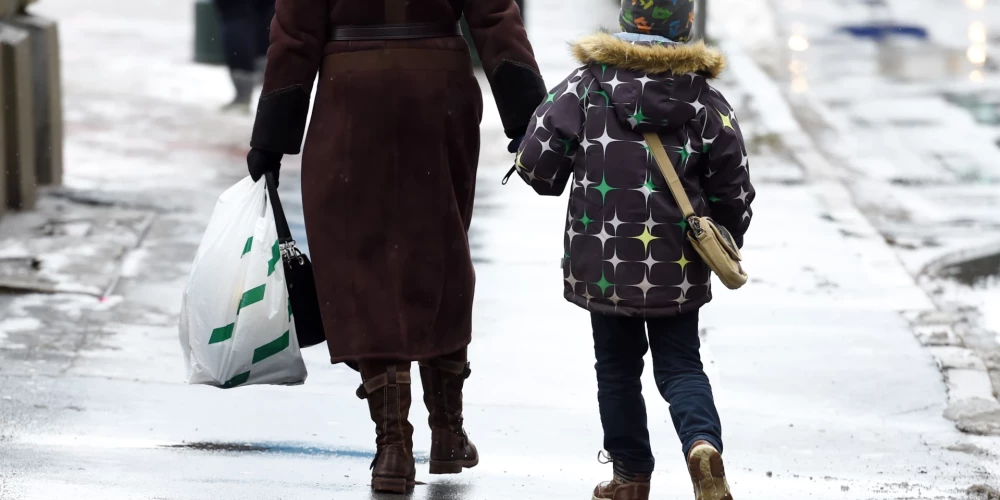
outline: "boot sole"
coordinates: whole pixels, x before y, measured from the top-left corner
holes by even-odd
[[[457,474],[463,472],[463,469],[472,468],[478,465],[479,462],[478,457],[476,459],[467,461],[439,461],[431,460],[430,462],[429,473],[434,475],[453,474]]]
[[[693,451],[688,461],[688,468],[694,487],[696,500],[733,500],[725,475],[724,465],[720,453],[711,447],[705,446],[700,446]]]
[[[404,494],[409,490],[413,489],[415,485],[415,481],[402,478],[372,478],[372,489],[376,492]]]

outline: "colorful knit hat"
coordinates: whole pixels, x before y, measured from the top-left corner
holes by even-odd
[[[621,29],[626,32],[661,36],[676,42],[686,42],[690,40],[695,18],[694,5],[694,0],[622,0],[620,15],[620,21]]]

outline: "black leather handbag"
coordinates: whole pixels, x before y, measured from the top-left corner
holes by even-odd
[[[278,194],[274,175],[269,172],[264,174],[266,185],[276,224],[280,251],[284,266],[285,277],[299,345],[302,348],[318,345],[326,340],[316,289],[312,265],[308,257],[297,248],[291,234]]]

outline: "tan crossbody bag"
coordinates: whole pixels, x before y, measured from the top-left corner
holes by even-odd
[[[717,226],[711,218],[697,216],[670,159],[667,154],[659,137],[654,133],[645,133],[644,136],[658,166],[689,227],[687,236],[695,249],[705,262],[716,274],[725,286],[734,290],[739,288],[747,282],[748,276],[743,270],[741,265],[742,255],[731,234],[723,227]]]

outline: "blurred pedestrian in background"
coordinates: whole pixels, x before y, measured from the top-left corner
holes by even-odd
[[[269,43],[269,28],[275,12],[275,0],[213,0],[219,15],[226,64],[229,68],[235,91],[235,96],[232,102],[223,107],[223,110],[244,113],[249,112],[253,92],[256,86],[262,83],[267,51]]]
[[[430,474],[450,474],[478,464],[478,453],[463,429],[463,386],[470,373],[466,350],[471,340],[475,276],[468,238],[476,187],[483,99],[458,19],[465,16],[496,99],[505,133],[515,149],[545,91],[515,0],[386,0],[382,1],[278,0],[265,79],[248,156],[248,169],[255,180],[267,172],[278,173],[282,156],[300,152],[314,82],[319,71],[316,99],[302,158],[302,195],[305,220],[331,361],[358,361],[363,383],[357,394],[367,400],[376,431],[377,452],[372,468],[374,490],[402,493],[414,486],[413,427],[407,420],[411,401],[411,362],[418,360],[431,431]]]
[[[613,480],[596,486],[593,500],[648,500],[654,465],[640,380],[647,351],[652,351],[654,378],[661,395],[667,400],[698,500],[732,500],[723,467],[721,425],[709,381],[700,358],[699,309],[711,300],[711,271],[687,239],[688,222],[668,188],[644,134],[655,134],[662,142],[678,178],[697,216],[709,216],[730,232],[739,247],[750,222],[754,189],[750,182],[747,152],[733,108],[708,81],[719,76],[726,63],[721,53],[700,43],[688,44],[694,21],[693,3],[673,0],[623,1],[619,18],[623,33],[594,35],[578,41],[572,48],[582,66],[554,88],[536,112],[516,160],[516,172],[541,195],[559,195],[571,184],[563,264],[564,298],[591,312],[597,371],[599,409],[604,431],[605,460],[613,464]]]

